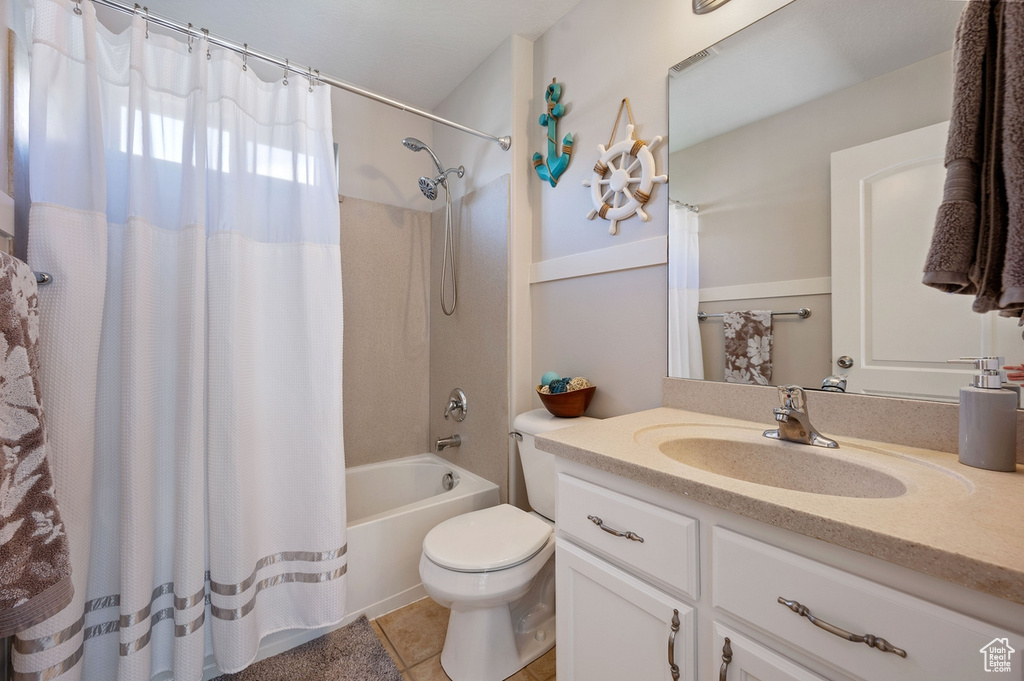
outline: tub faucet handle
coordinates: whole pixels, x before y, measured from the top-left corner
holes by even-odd
[[[453,412],[458,412],[455,417],[456,422],[460,422],[464,421],[467,415],[468,411],[467,399],[465,393],[459,388],[455,388],[450,393],[448,403],[444,411],[444,417],[447,421]]]

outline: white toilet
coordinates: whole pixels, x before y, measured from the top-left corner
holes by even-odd
[[[505,504],[457,516],[434,527],[424,539],[419,571],[425,590],[432,599],[451,610],[446,639],[441,656],[441,665],[452,681],[499,681],[508,677],[551,649],[555,642],[554,554],[555,482],[554,456],[536,449],[534,435],[592,420],[587,418],[565,419],[554,417],[545,410],[534,410],[515,417],[514,430],[522,436],[519,446],[530,505],[536,510],[529,513]]]

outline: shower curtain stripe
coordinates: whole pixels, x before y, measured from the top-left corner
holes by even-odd
[[[151,624],[167,619],[174,610],[186,610],[202,603],[211,605],[211,594],[228,596],[242,594],[252,587],[260,570],[274,564],[287,561],[318,562],[343,557],[347,552],[347,544],[335,550],[324,552],[298,551],[278,553],[261,558],[252,574],[241,582],[233,584],[221,584],[211,581],[208,571],[205,576],[207,586],[186,598],[174,595],[174,609],[168,608],[153,616]],[[92,627],[86,631],[84,640],[133,625],[149,617],[154,603],[163,596],[174,594],[174,583],[166,583],[153,590],[150,603],[142,609],[132,614],[121,614],[118,620]],[[84,628],[85,617],[85,613],[73,625],[53,634],[36,639],[15,638],[14,649],[21,654],[28,654],[47,650],[68,640]],[[84,613],[120,606],[120,595],[116,594],[94,599],[84,604]],[[328,580],[312,579],[319,574],[331,574],[334,579],[347,573],[347,564],[336,570],[325,573],[291,573],[290,581],[309,583]],[[193,632],[205,620],[205,612],[187,625],[179,625],[176,634],[180,636]],[[237,619],[228,609],[212,606],[213,615],[228,619]],[[269,585],[269,581],[278,578],[269,578],[258,584],[256,593]]]
[[[25,32],[31,44],[29,263],[55,276],[40,296],[42,385],[47,401],[54,481],[67,523],[75,595],[72,604],[50,619],[21,633],[14,645],[15,680],[142,681],[168,671],[179,681],[200,681],[208,655],[224,673],[238,672],[256,657],[261,637],[285,629],[327,627],[344,619],[348,567],[342,417],[342,302],[338,216],[329,90],[262,82],[231,53],[193,49],[171,37],[147,33],[142,16],[120,35],[98,25],[93,4],[53,0],[33,0]]]

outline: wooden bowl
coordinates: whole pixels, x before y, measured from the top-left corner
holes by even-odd
[[[571,418],[582,416],[591,403],[596,390],[596,386],[555,394],[546,394],[539,391],[541,386],[537,386],[537,392],[545,408],[556,417]]]

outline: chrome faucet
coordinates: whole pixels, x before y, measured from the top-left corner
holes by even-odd
[[[831,375],[822,380],[821,390],[825,391],[846,393],[848,378],[846,375],[838,374],[840,375]]]
[[[449,437],[439,438],[436,440],[435,451],[439,452],[448,447],[459,447],[461,444],[461,438],[459,434],[455,434]]]
[[[839,445],[836,441],[823,436],[811,425],[807,409],[805,392],[801,387],[794,385],[778,387],[781,405],[773,410],[775,420],[780,424],[777,429],[764,431],[764,437],[836,449]]]

